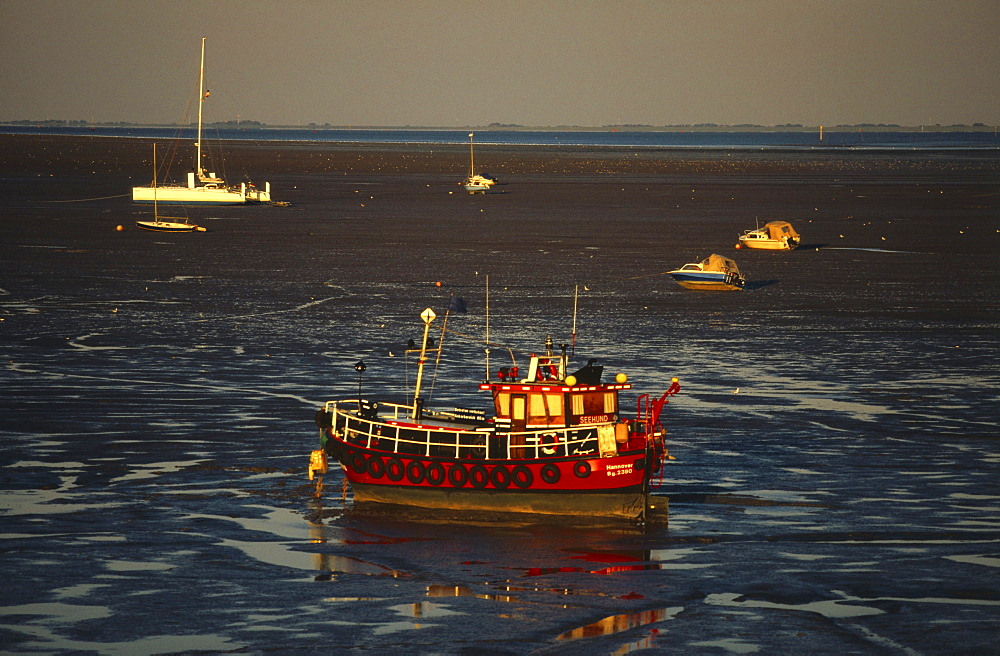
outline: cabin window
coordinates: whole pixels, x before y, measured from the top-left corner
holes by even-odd
[[[604,412],[607,414],[613,414],[617,412],[616,401],[616,393],[612,392],[606,392],[604,395]]]
[[[547,415],[551,417],[562,417],[563,413],[563,394],[546,394],[545,397],[547,409]]]
[[[533,421],[551,423],[550,420],[554,419],[558,420],[562,418],[562,396],[558,394],[534,394],[529,397],[529,415]]]
[[[543,395],[534,394],[529,397],[530,401],[529,413],[531,417],[545,417],[545,400]]]
[[[582,394],[572,394],[572,403],[571,414],[578,416],[584,414],[584,402]]]
[[[510,393],[498,393],[496,397],[496,402],[497,416],[502,417],[510,417]]]

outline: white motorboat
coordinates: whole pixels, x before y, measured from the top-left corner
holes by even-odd
[[[800,244],[801,237],[787,221],[770,221],[762,227],[745,231],[738,239],[737,248],[745,247],[753,249],[778,250],[792,250]]]
[[[680,268],[669,272],[676,282],[686,288],[696,290],[723,291],[735,291],[742,290],[745,284],[745,280],[734,261],[718,254],[713,254],[700,262],[686,264]]]

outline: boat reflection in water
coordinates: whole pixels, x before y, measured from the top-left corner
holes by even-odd
[[[567,641],[611,635],[662,621],[673,619],[679,613],[683,611],[685,607],[670,607],[641,611],[634,613],[612,615],[590,624],[576,628],[559,635],[556,639],[560,641]],[[653,647],[658,630],[654,629],[645,638],[627,646],[623,653],[637,649]]]

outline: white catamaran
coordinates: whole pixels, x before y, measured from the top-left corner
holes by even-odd
[[[158,203],[173,204],[204,205],[224,205],[266,202],[270,202],[270,183],[265,183],[265,190],[259,190],[252,184],[228,185],[213,172],[206,172],[202,162],[202,112],[204,100],[207,94],[204,87],[204,72],[205,40],[203,36],[201,44],[201,56],[199,84],[198,122],[194,170],[187,173],[187,185],[175,184],[165,184],[157,188],[154,181],[152,185],[132,187],[132,197],[134,202],[145,203],[153,203],[158,195]]]

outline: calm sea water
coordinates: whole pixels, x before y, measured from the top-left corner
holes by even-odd
[[[862,129],[826,130],[821,141],[819,133],[796,131],[676,131],[672,132],[614,131],[572,131],[490,130],[475,131],[476,143],[499,145],[568,145],[664,148],[797,149],[849,148],[860,149],[1000,149],[1000,137],[993,131],[866,131]],[[279,141],[450,144],[468,143],[469,130],[345,129],[301,128],[209,128],[205,132],[212,139]],[[19,134],[52,134],[86,136],[142,137],[163,139],[176,137],[195,139],[194,129],[139,127],[130,128],[86,127],[54,128],[18,126],[0,126],[0,132]]]
[[[496,196],[453,195],[420,181],[312,176],[312,202],[289,208],[215,208],[201,218],[211,231],[191,236],[113,230],[132,210],[122,199],[57,205],[37,191],[52,179],[40,165],[0,199],[0,577],[0,651],[11,654],[275,653],[580,654],[996,654],[1000,608],[1000,453],[997,448],[1000,315],[995,260],[997,184],[962,184],[937,172],[909,182],[902,172],[887,185],[780,178],[766,196],[770,213],[786,216],[810,202],[815,218],[798,225],[808,246],[792,253],[739,252],[752,283],[744,293],[698,294],[653,274],[693,252],[730,246],[737,232],[717,216],[740,190],[711,178],[679,196],[675,185],[586,182],[603,188],[598,203],[615,209],[615,236],[604,218],[573,211],[572,189],[556,203],[519,202],[515,184]],[[669,498],[670,524],[646,527],[445,520],[412,513],[366,512],[341,496],[340,474],[330,474],[324,498],[314,499],[304,468],[317,439],[312,413],[328,398],[404,391],[415,365],[400,354],[426,306],[443,311],[452,292],[465,298],[470,312],[452,317],[446,355],[428,388],[436,404],[480,407],[485,273],[490,272],[492,340],[528,351],[569,339],[575,285],[580,285],[578,363],[592,357],[630,376],[638,392],[659,393],[678,375],[684,388],[664,411],[673,456],[658,491]],[[89,189],[90,170],[55,178]],[[635,203],[636,186],[668,201]],[[368,364],[362,381],[352,367],[359,358]]]

